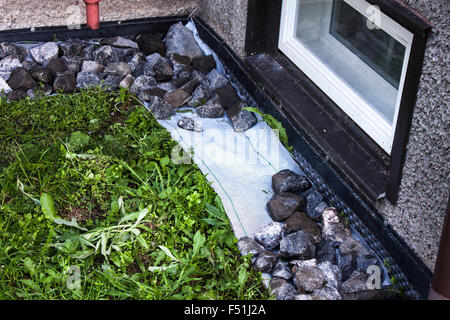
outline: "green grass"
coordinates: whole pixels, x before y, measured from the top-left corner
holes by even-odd
[[[281,122],[277,120],[272,116],[270,114],[266,114],[262,112],[258,109],[253,107],[248,107],[243,109],[257,114],[258,114],[262,117],[262,121],[266,122],[269,127],[273,129],[278,136],[278,137],[280,141],[291,154],[293,151],[293,146],[290,146],[288,141],[288,137],[286,131]]]
[[[249,257],[241,257],[236,246],[236,241],[220,200],[195,164],[176,165],[169,159],[175,143],[165,129],[125,90],[112,94],[95,88],[77,93],[10,102],[0,99],[0,299],[267,299],[268,295],[259,274],[253,271]]]

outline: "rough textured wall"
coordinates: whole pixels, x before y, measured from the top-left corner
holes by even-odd
[[[200,13],[200,17],[212,27],[227,43],[239,56],[244,57],[245,53],[244,52],[246,29],[248,0],[199,0]]]
[[[450,2],[446,0],[403,0],[409,5],[431,21],[434,25],[432,33],[428,40],[416,106],[414,112],[401,184],[398,204],[394,207],[387,201],[382,202],[379,207],[380,212],[384,215],[386,220],[406,241],[431,270],[433,270],[437,253],[450,187],[450,110],[449,106],[450,76],[449,72],[450,58],[449,42],[450,36]]]
[[[86,22],[85,7],[83,0],[0,0],[0,30],[47,26],[63,25],[82,24]],[[149,17],[182,15],[189,14],[197,5],[197,0],[103,0],[100,4],[100,9],[101,21],[115,21]]]

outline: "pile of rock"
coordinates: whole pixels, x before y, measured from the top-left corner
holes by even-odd
[[[72,92],[80,88],[100,86],[113,90],[123,87],[137,95],[141,101],[148,102],[149,108],[158,119],[166,119],[175,114],[178,108],[185,107],[195,108],[197,115],[204,118],[220,118],[227,114],[231,120],[236,131],[245,131],[258,122],[254,115],[243,108],[247,106],[238,96],[227,78],[216,71],[216,62],[212,55],[205,56],[194,38],[192,32],[180,23],[171,26],[164,40],[153,34],[141,34],[134,38],[118,37],[103,39],[96,43],[77,39],[59,42],[49,42],[37,45],[28,49],[24,46],[5,43],[0,43],[0,89],[13,101],[27,96],[35,97],[37,89],[47,95],[53,92]],[[187,123],[186,130],[198,130],[198,125],[192,125],[193,119],[180,121],[180,127]]]
[[[244,237],[238,241],[239,249],[243,255],[251,254],[254,268],[259,271],[270,274],[272,278],[269,284],[272,292],[281,300],[288,300],[292,299],[305,300],[373,299],[384,299],[388,297],[387,289],[373,289],[369,280],[368,268],[373,265],[378,265],[378,261],[361,242],[355,239],[343,218],[336,209],[327,205],[320,194],[312,189],[308,179],[289,170],[284,170],[272,176],[272,184],[274,195],[267,204],[267,210],[273,221],[255,233],[254,238]],[[376,278],[373,284],[376,285]]]

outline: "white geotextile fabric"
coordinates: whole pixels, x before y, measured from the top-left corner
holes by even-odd
[[[230,220],[236,237],[251,236],[259,229],[272,221],[267,212],[266,204],[272,196],[271,177],[280,170],[289,169],[298,173],[303,173],[286,149],[280,142],[274,131],[264,121],[258,121],[257,125],[242,133],[234,132],[232,124],[227,116],[217,119],[207,119],[198,117],[194,111],[188,113],[178,113],[169,120],[159,120],[160,124],[164,126],[171,134],[172,138],[180,143],[181,147],[186,151],[193,150],[193,160],[211,183],[212,186],[222,200],[224,208]],[[223,66],[215,54],[199,37],[195,25],[191,22],[186,25],[193,33],[196,40],[206,55],[213,54],[216,60],[218,72],[225,74]],[[178,127],[177,122],[183,116],[191,117],[204,128],[202,132],[189,131]]]
[[[272,221],[267,212],[266,204],[273,194],[271,183],[271,176],[283,169],[289,169],[300,174],[302,172],[287,150],[280,143],[278,138],[272,130],[265,122],[261,121],[255,126],[243,133],[234,132],[231,122],[226,116],[219,119],[203,119],[193,113],[178,113],[169,120],[160,120],[159,123],[165,127],[171,134],[172,138],[180,143],[181,147],[186,151],[193,150],[193,160],[211,183],[212,186],[222,200],[224,208],[232,224],[233,230],[237,238],[247,235],[251,236],[259,229]],[[178,127],[177,123],[181,116],[187,116],[192,118],[203,127],[203,132],[189,131]]]

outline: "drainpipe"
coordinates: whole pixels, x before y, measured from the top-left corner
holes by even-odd
[[[93,30],[95,30],[99,29],[100,25],[99,18],[99,2],[102,0],[84,0],[86,7],[87,22],[87,26]]]
[[[430,289],[428,299],[431,300],[450,300],[450,220],[450,196],[449,199],[443,230],[441,237],[439,250],[433,276],[433,280]]]

